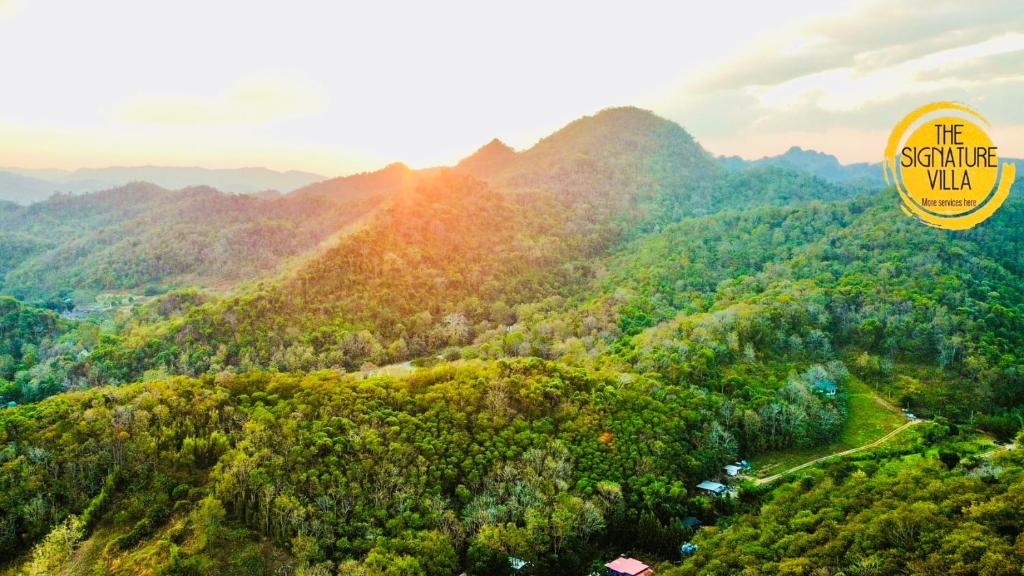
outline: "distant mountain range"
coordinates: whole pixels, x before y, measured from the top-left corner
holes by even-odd
[[[861,182],[874,184],[883,183],[884,179],[881,163],[865,163],[841,164],[835,156],[813,150],[806,150],[798,146],[793,146],[783,154],[754,160],[746,160],[738,156],[719,156],[719,163],[727,169],[732,170],[766,167],[779,167],[795,169],[834,183],[848,183]]]
[[[58,192],[77,194],[114,188],[133,182],[149,182],[168,189],[177,189],[201,185],[209,186],[228,193],[255,193],[271,190],[287,192],[324,180],[324,176],[307,172],[295,171],[280,172],[260,167],[232,169],[211,169],[196,167],[177,167],[141,166],[131,167],[87,168],[72,171],[58,170],[38,170],[14,168],[0,168],[0,199],[25,204],[43,200]]]

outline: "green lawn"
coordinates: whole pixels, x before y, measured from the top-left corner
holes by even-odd
[[[812,459],[864,445],[878,439],[907,421],[898,410],[883,403],[866,384],[855,378],[851,377],[846,386],[849,405],[849,415],[840,437],[837,441],[825,446],[803,449],[796,449],[762,455],[752,459],[755,474],[760,477],[774,474]]]

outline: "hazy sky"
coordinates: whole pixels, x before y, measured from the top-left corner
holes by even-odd
[[[582,2],[317,2],[82,0],[0,0],[0,166],[77,168],[83,166],[154,164],[229,167],[257,165],[335,175],[376,168],[398,159],[417,167],[452,163],[495,136],[521,149],[575,118],[611,106],[631,104],[650,109],[683,125],[713,153],[753,157],[779,153],[795,144],[831,152],[848,161],[879,161],[887,134],[900,117],[923,103],[944,98],[967,102],[989,118],[1002,154],[1024,156],[1024,16],[1019,1],[785,2],[616,3]]]

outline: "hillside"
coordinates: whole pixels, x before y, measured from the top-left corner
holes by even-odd
[[[892,395],[921,413],[968,419],[975,412],[1005,413],[1024,403],[1018,353],[1024,328],[1024,281],[1019,259],[1024,203],[1012,201],[983,228],[961,235],[925,228],[899,215],[898,207],[870,196],[827,204],[814,203],[784,208],[767,207],[684,221],[641,240],[597,265],[608,272],[576,299],[529,308],[512,329],[482,335],[475,344],[486,357],[537,355],[584,365],[610,365],[646,373],[658,372],[668,380],[708,385],[765,381],[765,373],[744,368],[751,360],[785,362],[845,359],[851,368],[887,387]],[[910,374],[893,370],[904,364],[926,369]]]
[[[264,537],[300,566],[336,566],[350,559],[367,557],[366,567],[402,562],[420,568],[412,573],[454,574],[467,547],[474,573],[500,573],[509,553],[521,554],[553,569],[580,571],[591,563],[591,546],[633,539],[639,512],[650,502],[668,516],[687,512],[687,486],[726,455],[694,454],[708,439],[703,424],[717,401],[675,386],[651,397],[658,384],[642,378],[611,387],[616,375],[592,375],[535,361],[482,365],[445,366],[405,380],[381,379],[366,381],[324,373],[302,377],[270,374],[166,381],[86,392],[41,403],[30,418],[23,409],[0,411],[0,434],[16,434],[24,447],[37,446],[62,461],[78,461],[77,469],[37,483],[47,471],[16,446],[7,456],[0,479],[0,549],[9,553],[45,534],[46,526],[73,511],[104,540],[92,562],[109,569],[114,562],[147,555],[150,568],[171,574],[179,564],[195,573],[225,572],[233,563],[251,563],[257,574],[272,568],[253,556],[253,543]],[[42,503],[33,513],[20,504],[38,498]],[[52,434],[63,423],[71,424],[65,436]],[[671,533],[651,518],[640,523]],[[527,519],[528,531],[512,526]]]
[[[4,403],[15,400],[36,399],[62,391],[61,385],[49,386],[53,377],[52,362],[63,355],[58,339],[68,331],[68,325],[53,312],[22,305],[12,298],[0,297],[0,402]],[[23,379],[33,370],[42,380],[35,386],[26,386],[23,391],[16,381],[20,375]],[[61,358],[70,365],[76,358]]]
[[[513,162],[516,156],[516,152],[503,142],[498,139],[494,139],[469,156],[460,161],[455,167],[456,170],[485,180],[505,168],[509,163]]]
[[[339,202],[370,199],[394,194],[404,189],[412,187],[426,175],[421,172],[414,171],[402,163],[393,163],[380,170],[325,180],[302,187],[291,193],[292,196],[306,198],[313,197],[324,198]]]
[[[577,226],[587,227],[613,221],[631,232],[647,230],[654,222],[667,221],[701,207],[700,194],[721,169],[710,155],[679,125],[638,108],[612,108],[573,122],[517,155],[487,180],[498,188],[517,192],[542,191],[553,193],[570,214],[570,222]]]
[[[668,567],[660,573],[670,576],[723,576],[754,570],[760,574],[955,574],[1014,575],[1024,559],[1020,546],[1024,519],[1021,499],[1024,494],[1024,461],[1019,450],[983,455],[970,435],[948,425],[926,423],[925,430],[913,440],[848,461],[840,461],[782,485],[732,519],[728,526],[711,527],[691,535],[698,550],[679,567]]]
[[[498,188],[503,176],[493,177],[491,185],[453,171],[420,178],[418,186],[393,198],[365,228],[313,260],[286,279],[194,311],[180,322],[161,326],[143,326],[126,341],[151,343],[154,337],[175,351],[175,361],[156,363],[151,355],[142,366],[191,375],[222,367],[253,366],[303,370],[341,366],[354,370],[365,363],[384,364],[434,354],[470,343],[477,335],[516,323],[515,306],[573,294],[593,278],[593,259],[613,249],[645,227],[655,228],[678,212],[713,212],[727,207],[798,201],[809,197],[838,198],[850,192],[802,175],[781,171],[768,171],[721,178],[713,163],[681,128],[642,111],[607,111],[585,122],[573,124],[520,155],[531,159],[514,171],[522,175],[542,164],[552,165],[593,154],[614,154],[613,166],[631,166],[636,170],[668,161],[683,174],[712,170],[710,181],[672,180],[667,172],[651,179],[627,175],[637,196],[611,195],[609,187],[588,192],[574,187],[578,182],[536,182],[546,188]],[[599,142],[621,122],[653,130],[652,134],[623,139],[615,152]],[[331,184],[341,194],[350,178]],[[131,380],[138,373],[120,373],[118,380]],[[380,174],[352,177],[365,180],[378,179]],[[688,202],[698,197],[707,200],[696,205]],[[513,165],[500,174],[513,174]],[[403,176],[402,168],[390,169]]]
[[[197,309],[176,322],[141,326],[124,340],[130,348],[137,343],[179,350],[170,364],[156,358],[172,359],[165,354],[142,357],[142,366],[189,374],[231,366],[257,366],[304,370],[342,366],[352,370],[368,362],[378,364],[407,359],[467,343],[481,321],[491,326],[507,323],[511,306],[571,289],[588,270],[570,264],[587,251],[588,238],[568,235],[556,219],[538,219],[537,204],[528,208],[515,204],[477,179],[447,171],[393,197],[365,226],[340,240],[337,245],[312,258],[288,276]],[[128,371],[117,376],[122,382],[138,375]],[[116,356],[124,353],[116,346],[108,351]]]
[[[0,245],[5,256],[0,263],[0,290],[20,298],[42,301],[71,294],[82,300],[102,291],[119,290],[161,292],[173,286],[192,285],[220,288],[245,280],[273,273],[285,259],[304,253],[345,226],[375,209],[382,198],[372,193],[343,202],[307,197],[263,197],[227,194],[205,187],[172,191],[141,183],[97,193],[78,196],[59,195],[28,207],[9,206],[0,211]]]

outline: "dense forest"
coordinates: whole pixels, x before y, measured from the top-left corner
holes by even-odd
[[[196,285],[216,289],[271,273],[290,257],[300,256],[378,207],[385,194],[372,189],[348,199],[301,195],[276,196],[230,195],[203,186],[172,192],[144,182],[102,192],[78,196],[56,195],[43,202],[21,207],[8,203],[0,208],[0,291],[24,300],[67,308],[102,291],[121,290],[144,294],[159,294],[170,288]]]
[[[0,205],[3,291],[20,298],[0,298],[0,398],[0,464],[0,574],[290,574],[401,575],[592,574],[618,554],[634,554],[669,574],[1011,574],[1022,561],[1021,456],[992,447],[1017,437],[1024,417],[1024,271],[1020,188],[993,218],[969,232],[947,232],[923,226],[900,214],[895,196],[813,154],[789,154],[810,163],[764,162],[742,167],[712,158],[685,130],[648,112],[624,107],[581,119],[522,152],[494,140],[451,169],[412,170],[404,165],[318,183],[284,196],[238,197],[203,188],[171,192],[145,184],[20,207]],[[892,443],[770,482],[729,478],[730,495],[712,496],[696,487],[738,460],[809,454],[835,445],[858,425],[855,395],[911,426]],[[99,318],[67,313],[76,297],[120,290],[146,292]]]

